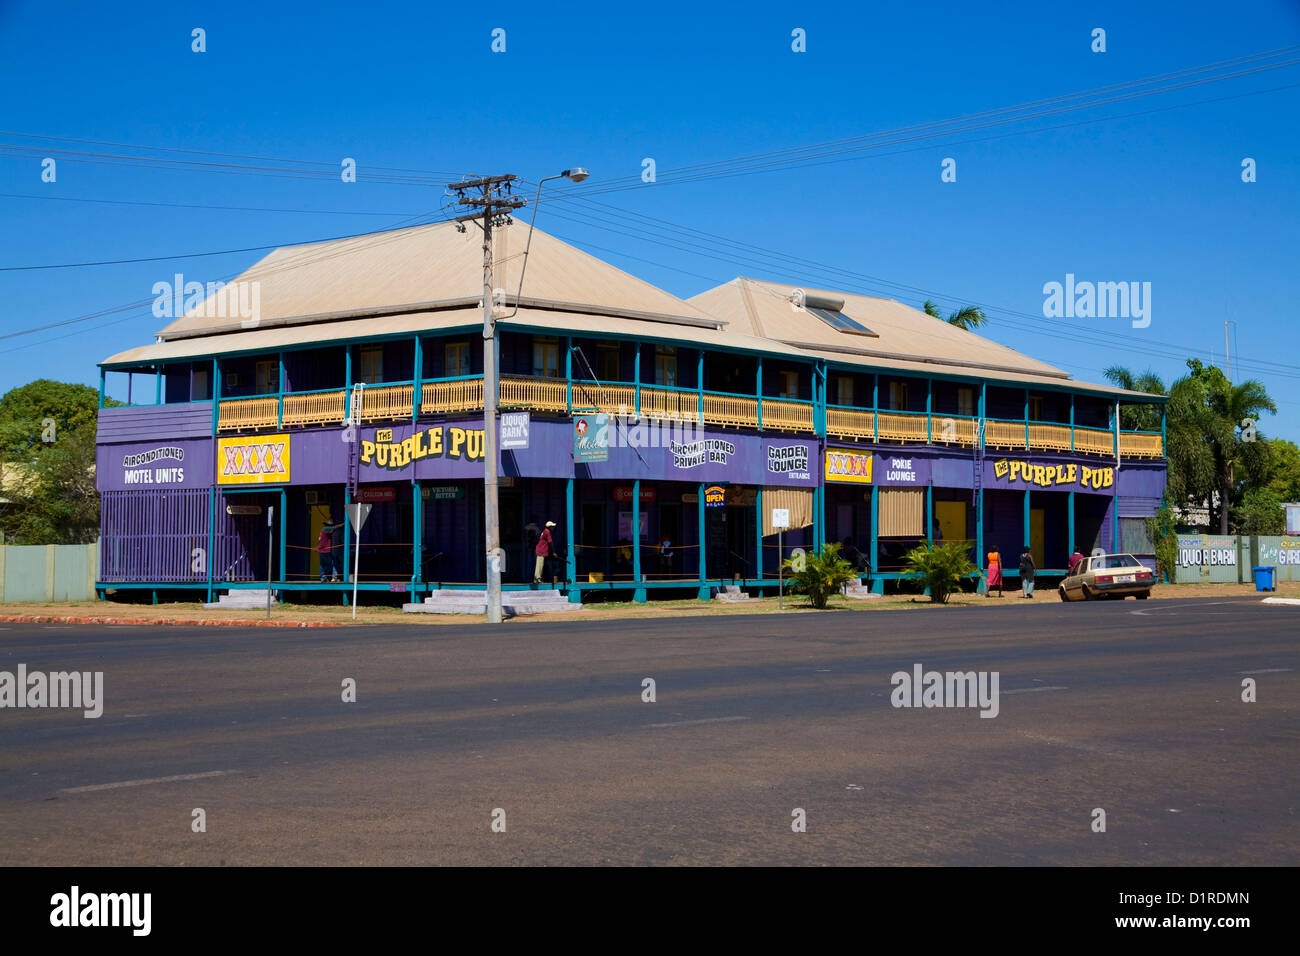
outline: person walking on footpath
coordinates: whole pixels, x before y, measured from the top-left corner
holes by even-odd
[[[1036,568],[1030,548],[1026,546],[1022,551],[1020,558],[1019,567],[1024,598],[1032,599],[1034,590],[1034,579]]]
[[[327,573],[329,573],[331,582],[339,582],[339,568],[333,554],[333,534],[341,524],[330,517],[322,527],[317,541],[316,548],[319,557],[320,573],[320,583],[325,583]]]
[[[986,598],[990,597],[993,589],[996,585],[999,593],[999,597],[1003,597],[1003,580],[1000,554],[996,549],[988,552],[987,557],[987,577]]]
[[[534,550],[536,556],[534,578],[534,584],[539,585],[543,583],[542,576],[544,572],[546,560],[554,555],[552,529],[557,525],[552,521],[547,521]]]

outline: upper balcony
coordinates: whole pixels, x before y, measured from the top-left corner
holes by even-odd
[[[627,383],[597,384],[556,378],[504,375],[499,380],[499,408],[565,416],[597,412],[616,416],[698,422],[704,425],[815,435],[856,442],[973,448],[979,438],[977,417],[826,405],[824,430],[818,428],[816,403],[809,401]],[[360,391],[360,419],[366,423],[401,421],[427,416],[481,412],[483,408],[483,376],[475,375],[420,382],[418,406],[414,381],[363,386]],[[221,400],[217,418],[217,432],[338,425],[345,421],[349,390],[342,388]],[[1114,457],[1116,436],[1113,430],[1056,423],[988,418],[984,424],[984,446],[989,449],[1067,453]],[[1121,431],[1117,439],[1122,459],[1159,459],[1165,455],[1161,432]]]

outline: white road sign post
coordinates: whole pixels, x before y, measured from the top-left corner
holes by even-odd
[[[778,564],[779,586],[778,594],[779,610],[783,610],[783,549],[782,544],[783,538],[782,531],[789,526],[789,509],[772,508],[772,525],[778,530]]]
[[[356,537],[356,544],[354,560],[354,595],[352,611],[352,618],[356,617],[359,570],[360,538],[361,529],[368,517],[373,506],[369,504],[354,503],[345,506],[348,519],[355,529]]]
[[[267,561],[268,561],[266,614],[268,621],[271,616],[271,592],[273,549],[273,524],[274,506],[268,506],[267,512],[268,544]]]

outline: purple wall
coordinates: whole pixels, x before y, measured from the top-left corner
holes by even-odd
[[[212,430],[212,402],[188,402],[178,404],[105,408],[99,410],[96,442],[103,443],[138,441],[150,441],[160,444],[174,443],[173,439],[210,437]]]

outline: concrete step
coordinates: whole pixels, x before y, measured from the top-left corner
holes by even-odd
[[[883,595],[872,593],[869,586],[858,583],[844,586],[842,593],[844,597],[854,600],[867,600],[880,599]]]
[[[268,593],[266,589],[241,589],[228,592],[220,596],[217,602],[204,604],[204,608],[239,608],[243,609],[258,608],[266,608]],[[272,592],[272,603],[274,603],[274,592]]]
[[[406,613],[423,613],[485,615],[488,609],[480,591],[478,600],[458,598],[439,601],[426,600],[418,604],[404,604],[401,609]],[[508,617],[525,614],[546,613],[564,613],[580,611],[583,605],[568,602],[567,599],[558,602],[551,600],[532,602],[522,600],[508,603],[503,600],[503,613]]]
[[[747,593],[741,590],[739,586],[733,585],[729,585],[724,587],[714,595],[714,599],[726,603],[746,603],[756,600]]]

